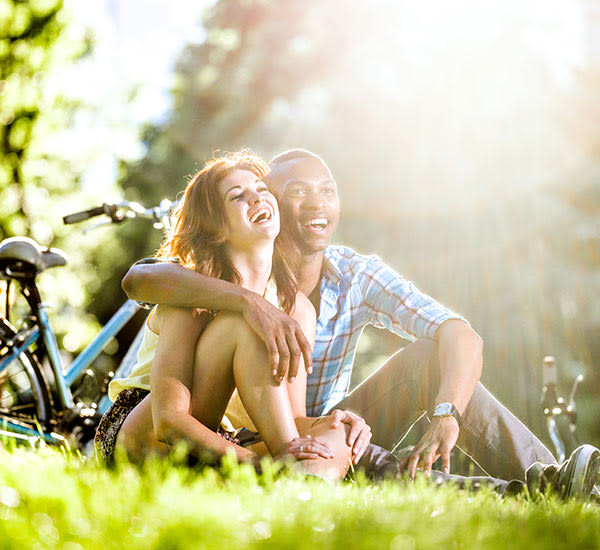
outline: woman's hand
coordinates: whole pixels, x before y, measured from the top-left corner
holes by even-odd
[[[323,443],[318,440],[313,438],[309,435],[294,438],[288,443],[287,447],[273,457],[277,460],[284,460],[291,457],[296,460],[314,459],[319,458],[330,459],[334,458],[334,454],[332,450],[327,444]]]

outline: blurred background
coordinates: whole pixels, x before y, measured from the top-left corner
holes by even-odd
[[[150,206],[165,198],[174,199],[194,171],[215,152],[249,146],[267,159],[287,148],[301,146],[317,152],[328,162],[341,190],[342,220],[336,240],[365,253],[376,253],[423,290],[467,317],[486,342],[483,382],[547,442],[540,402],[542,356],[555,355],[560,369],[560,393],[566,393],[577,374],[585,375],[578,401],[581,436],[600,445],[600,3],[596,0],[419,0],[285,0],[160,1],[156,0],[0,0],[0,238],[23,234],[68,253],[69,266],[44,272],[41,285],[66,352],[79,351],[125,298],[119,282],[133,261],[154,253],[162,236],[147,222],[101,228],[84,233],[81,226],[62,226],[62,215],[122,197]],[[402,343],[399,338],[371,328],[363,335],[353,382],[359,382]],[[134,326],[107,347],[106,369],[123,354],[136,331]]]

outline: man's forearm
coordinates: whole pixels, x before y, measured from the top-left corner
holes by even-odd
[[[166,263],[140,264],[133,265],[122,281],[122,287],[128,297],[137,301],[168,305],[173,307],[200,308],[241,312],[247,302],[246,297],[248,291],[237,285],[219,279],[206,276],[176,264]]]
[[[438,341],[440,368],[440,384],[438,394],[436,398],[436,403],[449,402],[454,404],[462,415],[465,410],[480,378],[482,369],[482,357],[483,343],[478,334],[463,321],[453,319],[443,323],[438,330],[436,337]]]

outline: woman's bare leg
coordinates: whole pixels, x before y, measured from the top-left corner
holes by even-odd
[[[169,449],[168,445],[157,440],[154,433],[154,429],[152,419],[151,396],[147,395],[128,415],[120,429],[117,436],[116,445],[125,450],[130,460],[139,461],[151,454],[164,455],[168,454]]]
[[[215,431],[218,426],[236,384],[244,404],[272,455],[284,450],[289,442],[300,434],[317,438],[330,446],[336,456],[332,459],[318,458],[303,460],[301,464],[305,471],[319,474],[332,479],[338,479],[344,476],[350,462],[351,449],[347,446],[345,424],[333,429],[329,418],[311,428],[313,419],[300,418],[295,421],[290,403],[305,399],[305,372],[301,372],[293,383],[276,384],[267,365],[267,357],[264,345],[239,315],[223,313],[210,323],[197,342],[191,402],[191,414],[201,423]],[[155,438],[152,421],[151,396],[147,396],[130,414],[120,430],[117,443],[126,449],[132,459],[142,458],[150,453],[166,454],[169,447]]]
[[[287,449],[287,445],[296,437],[309,435],[329,445],[335,456],[332,460],[320,457],[301,461],[302,466],[308,473],[317,473],[331,479],[339,479],[344,476],[350,463],[351,449],[346,443],[346,424],[333,428],[329,418],[311,427],[314,419],[300,418],[294,420],[297,411],[293,411],[291,403],[305,402],[306,374],[301,368],[294,382],[276,384],[268,365],[268,358],[264,344],[239,314],[221,313],[205,330],[198,343],[192,396],[193,414],[197,419],[206,424],[220,421],[226,407],[214,392],[216,386],[226,381],[231,392],[235,384],[244,406],[259,432],[270,454],[274,456]]]
[[[192,396],[192,414],[201,422],[210,427],[216,427],[221,419],[234,387],[237,387],[241,400],[266,444],[271,454],[275,455],[284,450],[289,442],[299,435],[294,420],[285,384],[276,384],[268,367],[268,359],[265,346],[239,314],[222,312],[207,327],[198,342],[197,347]],[[221,392],[215,389],[227,387],[227,399],[223,400]]]

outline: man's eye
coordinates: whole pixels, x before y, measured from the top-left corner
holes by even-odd
[[[289,194],[294,197],[300,197],[305,195],[306,193],[304,189],[298,188],[296,189],[294,189],[290,190]]]

